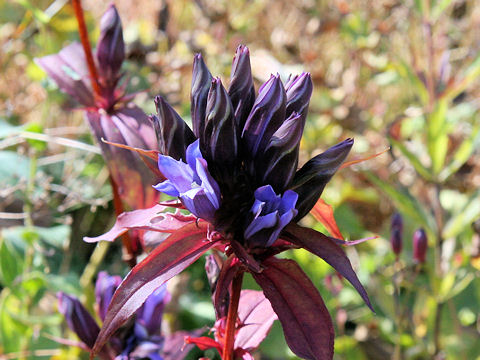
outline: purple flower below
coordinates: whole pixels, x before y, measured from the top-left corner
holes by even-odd
[[[165,306],[170,300],[170,295],[164,285],[154,291],[136,313],[135,322],[126,329],[110,339],[109,348],[105,347],[99,355],[104,360],[131,360],[135,359],[168,360],[163,355],[163,347],[168,339],[163,336],[161,332],[162,319]],[[58,296],[59,310],[64,316],[68,326],[80,339],[85,349],[92,349],[100,329],[93,317],[76,297],[60,292]],[[99,272],[95,288],[95,294],[98,314],[101,320],[105,321],[105,316],[115,291],[121,282],[121,277],[109,275],[105,272]],[[189,352],[186,351],[181,358]]]

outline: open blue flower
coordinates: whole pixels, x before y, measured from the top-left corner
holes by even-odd
[[[297,212],[295,208],[298,196],[294,191],[288,190],[281,196],[276,194],[271,185],[266,185],[257,189],[254,194],[255,201],[251,209],[253,215],[253,219],[247,227],[244,233],[246,241],[250,246],[258,246],[267,247],[273,244],[285,226],[296,216]]]
[[[220,206],[220,189],[217,183],[209,173],[206,160],[203,157],[199,148],[199,140],[197,140],[189,145],[186,151],[186,164],[181,160],[176,160],[169,156],[159,155],[158,164],[159,170],[163,173],[167,180],[154,186],[155,189],[171,196],[178,197],[189,211],[198,217],[213,223],[215,212]]]

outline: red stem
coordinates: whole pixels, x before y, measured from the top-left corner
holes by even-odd
[[[136,264],[136,252],[133,246],[133,239],[129,236],[128,232],[121,236],[123,246],[124,254],[124,259],[129,265],[132,269]],[[116,216],[120,215],[124,211],[122,202],[118,192],[118,189],[116,184],[112,177],[110,177],[110,181],[113,193],[113,202]]]
[[[237,316],[238,312],[238,308],[243,278],[243,272],[239,272],[233,279],[232,284],[232,293],[230,299],[227,318],[226,331],[222,360],[234,360],[234,345],[236,325]]]
[[[81,3],[81,0],[72,0],[72,4],[74,8],[75,14],[78,24],[79,30],[79,34],[82,45],[86,58],[91,79],[92,87],[94,92],[95,98],[101,98],[101,91],[98,83],[98,79],[97,72],[93,57],[90,43],[88,37],[88,33],[85,22],[84,15]]]

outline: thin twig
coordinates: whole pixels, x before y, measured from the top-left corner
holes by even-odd
[[[85,23],[84,15],[82,7],[80,0],[72,0],[72,2],[77,20],[79,29],[79,34],[82,45],[86,58],[91,79],[92,87],[96,98],[99,98],[101,95],[101,91],[98,83],[98,79],[97,72],[93,57],[90,43],[88,37],[88,32]]]

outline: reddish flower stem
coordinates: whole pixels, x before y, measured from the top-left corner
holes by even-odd
[[[97,72],[93,57],[90,43],[88,37],[88,33],[85,22],[84,15],[81,3],[81,0],[72,0],[72,4],[74,9],[76,18],[78,23],[79,30],[79,34],[82,45],[86,58],[91,79],[92,86],[94,93],[95,98],[101,98],[101,91],[98,83],[98,79]]]
[[[123,234],[121,238],[123,246],[124,254],[124,259],[129,265],[132,269],[136,264],[136,252],[133,246],[133,239],[129,236],[127,231],[127,233]],[[110,177],[110,181],[113,193],[113,202],[116,216],[117,216],[124,212],[123,205],[121,199],[119,195],[117,186],[112,177]]]
[[[222,360],[234,360],[234,343],[239,301],[242,287],[243,276],[243,272],[239,272],[241,273],[236,274],[232,282],[232,291],[230,299],[228,311],[224,346]]]

